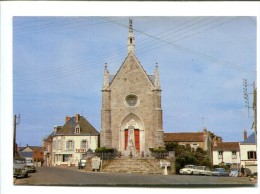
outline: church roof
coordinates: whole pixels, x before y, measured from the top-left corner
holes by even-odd
[[[155,83],[155,75],[148,75],[148,77],[153,84]]]
[[[110,85],[113,79],[114,79],[115,75],[109,75],[109,83]]]
[[[117,76],[121,71],[123,66],[126,65],[127,60],[130,60],[131,57],[133,57],[137,64],[143,72],[153,86],[154,86],[155,78],[155,76],[153,75],[148,75],[144,68],[143,67],[140,63],[136,56],[133,52],[129,52],[127,56],[117,72],[116,75],[109,75],[109,85],[111,85]]]
[[[204,138],[204,133],[202,132],[185,132],[181,133],[164,133],[164,142],[204,142],[205,136]]]
[[[77,123],[76,118],[75,116],[71,118],[70,118],[68,122],[63,125],[62,127],[58,129],[54,136],[61,135],[76,135],[80,136],[85,135],[93,135],[91,136],[99,135],[99,132],[86,120],[83,116],[79,116],[79,119]],[[78,134],[75,133],[75,130],[76,126],[80,126],[80,133]]]

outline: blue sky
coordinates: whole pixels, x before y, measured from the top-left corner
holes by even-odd
[[[153,17],[133,17],[133,24],[136,47],[136,56],[148,74],[154,74],[155,63],[158,63],[162,90],[163,124],[164,132],[199,132],[204,127],[215,134],[222,137],[224,141],[241,141],[243,137],[243,130],[247,129],[249,134],[253,131],[251,128],[253,119],[248,117],[248,112],[243,97],[243,78],[247,79],[249,84],[256,80],[256,17],[183,17]],[[66,115],[72,116],[78,113],[84,116],[100,132],[101,93],[103,77],[104,65],[106,63],[111,74],[115,74],[127,55],[128,17],[13,17],[13,50],[14,114],[20,114],[21,118],[20,123],[17,127],[17,143],[22,146],[28,145],[41,145],[42,138],[52,133],[54,125],[63,125]],[[248,85],[248,91],[252,92],[252,86]],[[248,96],[252,103],[252,95]]]

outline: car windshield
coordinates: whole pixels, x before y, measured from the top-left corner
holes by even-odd
[[[222,168],[216,168],[215,171],[222,172],[226,171]]]
[[[194,168],[196,166],[192,165],[185,165],[184,168]]]
[[[21,164],[25,164],[25,160],[14,160],[14,163]]]

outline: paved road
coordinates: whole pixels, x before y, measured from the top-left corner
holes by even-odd
[[[251,181],[247,178],[235,177],[224,177],[202,176],[176,175],[149,175],[131,174],[115,173],[93,172],[88,172],[71,167],[64,168],[58,167],[42,167],[38,168],[36,173],[30,173],[28,178],[18,179],[15,181],[15,185],[24,185],[59,186],[115,186],[156,187],[186,187],[187,185],[197,187],[205,187],[212,186],[210,187],[229,186],[233,187],[238,186],[244,186],[255,187],[256,183]]]

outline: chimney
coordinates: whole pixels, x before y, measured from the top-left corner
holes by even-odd
[[[214,137],[213,140],[213,146],[217,146],[218,141],[217,137]]]
[[[203,131],[204,135],[207,135],[207,129],[204,127]]]
[[[244,130],[244,134],[243,132],[244,140],[248,139],[247,138],[247,132],[245,128]]]
[[[79,122],[80,118],[80,114],[76,114],[75,116],[76,122]]]
[[[68,123],[68,122],[71,118],[72,117],[66,116],[65,122]]]

